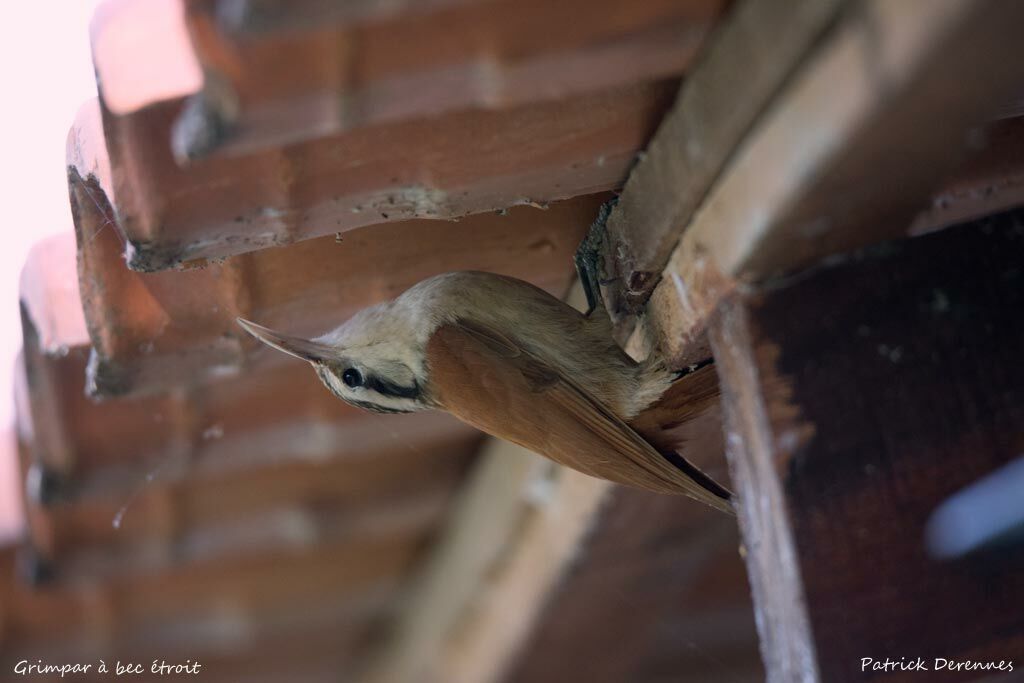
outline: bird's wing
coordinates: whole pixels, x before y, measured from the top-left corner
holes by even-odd
[[[690,474],[668,460],[623,421],[571,380],[503,335],[473,322],[464,321],[441,326],[432,336],[426,348],[432,398],[441,407],[480,430],[515,443],[569,467],[597,477],[663,493],[683,493],[716,508],[731,512],[727,492],[690,465],[694,472]]]

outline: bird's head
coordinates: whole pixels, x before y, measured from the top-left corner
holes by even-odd
[[[310,363],[321,380],[334,395],[352,405],[375,412],[386,413],[407,413],[432,407],[425,393],[422,364],[400,336],[390,335],[367,336],[364,325],[354,327],[363,334],[351,334],[353,326],[346,325],[324,336],[310,340],[289,336],[240,318],[237,322],[249,333],[267,345]]]

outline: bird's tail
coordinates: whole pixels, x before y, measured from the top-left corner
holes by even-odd
[[[638,433],[682,475],[679,479],[680,491],[718,509],[734,514],[732,503],[733,496],[729,489],[684,456],[684,453],[719,455],[723,449],[720,423],[720,399],[716,371],[710,364],[704,364],[686,374],[685,378],[674,381],[654,403],[630,420],[630,426]]]

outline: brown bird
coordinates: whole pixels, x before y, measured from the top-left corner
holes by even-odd
[[[731,512],[730,493],[670,448],[653,445],[629,425],[647,423],[676,376],[659,359],[637,364],[614,342],[610,321],[603,307],[586,315],[529,283],[487,272],[452,272],[424,280],[393,300],[363,310],[333,330],[312,340],[291,337],[239,318],[239,324],[264,343],[311,363],[323,383],[339,398],[351,404],[374,412],[399,413],[441,408],[482,431],[513,442],[571,468],[604,479],[663,493],[683,493],[721,510]]]

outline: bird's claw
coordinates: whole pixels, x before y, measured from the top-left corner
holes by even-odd
[[[607,221],[613,208],[617,204],[618,198],[613,198],[600,207],[597,217],[588,230],[587,234],[575,252],[574,259],[576,270],[587,300],[586,316],[590,315],[599,305],[603,305],[603,298],[601,292],[601,285],[613,281],[601,277],[602,273],[607,230]]]

